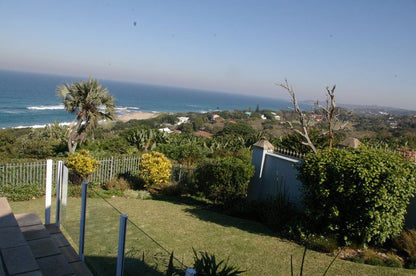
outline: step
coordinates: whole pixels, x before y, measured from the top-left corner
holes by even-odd
[[[35,276],[39,275],[52,276],[83,275],[90,276],[92,274],[81,260],[60,230],[56,225],[43,225],[36,213],[18,214],[14,215],[5,197],[0,198],[0,199],[0,276],[11,276],[18,275]]]

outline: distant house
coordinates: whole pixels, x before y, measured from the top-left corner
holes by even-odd
[[[220,118],[221,117],[217,114],[213,114],[209,116],[209,119],[212,121],[214,121]]]
[[[160,132],[173,133],[173,131],[167,127],[158,129]]]
[[[251,116],[252,112],[247,111],[247,112],[244,113],[248,116]]]
[[[281,119],[281,117],[274,112],[271,112],[271,113],[274,117],[275,119],[280,121]]]
[[[261,118],[262,120],[266,120],[268,118],[263,114],[262,113]]]
[[[188,122],[189,121],[189,117],[178,117],[176,118],[180,121],[177,123],[176,124],[176,125],[180,125]]]
[[[394,117],[388,117],[390,118],[386,121],[392,129],[393,128],[397,128],[398,124],[396,120],[395,121]]]

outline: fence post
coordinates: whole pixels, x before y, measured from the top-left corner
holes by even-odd
[[[60,227],[60,212],[62,193],[62,181],[63,165],[63,161],[59,161],[57,162],[56,173],[56,211],[55,222],[56,226]]]
[[[121,214],[120,217],[119,235],[118,250],[117,264],[116,273],[117,276],[122,276],[124,272],[124,260],[125,244],[126,234],[127,220],[128,216],[125,214]]]
[[[46,176],[46,180],[45,199],[45,224],[50,224],[51,203],[52,183],[52,177],[53,161],[50,159],[47,160]]]
[[[82,184],[82,190],[81,209],[80,223],[79,250],[79,255],[81,259],[84,263],[85,260],[84,253],[84,246],[85,240],[84,242],[85,235],[85,231],[86,213],[87,195],[88,183],[84,182]]]
[[[61,190],[61,196],[62,194],[61,201],[61,207],[63,208],[60,208],[61,213],[59,217],[61,222],[65,222],[64,221],[66,217],[67,196],[68,186],[68,169],[64,164],[63,167],[62,181]]]
[[[180,170],[179,173],[179,178],[178,176],[179,180],[178,178],[178,183],[181,183],[182,169],[182,164],[179,165]]]

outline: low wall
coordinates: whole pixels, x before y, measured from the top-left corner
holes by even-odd
[[[295,166],[301,162],[300,160],[287,156],[275,153],[271,150],[267,150],[254,146],[252,162],[255,168],[255,173],[249,185],[248,194],[248,200],[263,200],[271,197],[284,196],[291,202],[300,207],[302,206],[301,197],[301,189],[302,185],[300,181],[296,179],[297,171]]]

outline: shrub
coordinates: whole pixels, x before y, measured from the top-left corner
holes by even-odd
[[[197,273],[197,275],[212,276],[229,276],[240,275],[246,271],[242,270],[237,266],[229,264],[229,259],[225,260],[217,261],[216,255],[205,252],[199,252],[199,255],[193,248],[194,256],[194,264],[193,266]]]
[[[237,199],[240,199],[246,196],[248,184],[254,172],[253,166],[250,164],[245,162],[240,159],[232,157],[210,160],[200,163],[197,167],[195,173],[198,187],[196,188],[204,195],[208,198],[220,203],[229,203]]]
[[[341,242],[351,242],[381,244],[390,238],[397,236],[402,229],[407,206],[415,191],[416,179],[415,166],[397,155],[379,150],[362,147],[356,150],[346,150],[336,149],[321,151],[316,154],[309,154],[300,166],[298,178],[303,182],[303,198],[307,215],[311,218],[310,224],[316,231],[336,235]]]
[[[80,150],[79,152],[71,153],[68,157],[65,163],[67,167],[79,176],[85,181],[89,179],[88,178],[91,174],[95,172],[97,168],[100,164],[100,162],[96,161],[93,156],[90,155],[89,151],[85,150]]]
[[[372,250],[367,250],[363,252],[362,258],[365,264],[367,264],[379,266],[384,266],[384,261],[382,256],[381,256],[376,252]]]
[[[24,201],[40,197],[44,195],[44,191],[42,188],[37,185],[27,184],[23,184],[19,185],[6,185],[3,187],[3,191],[1,194],[2,197],[6,197],[8,200],[13,201]]]
[[[170,177],[171,169],[171,163],[168,158],[167,158],[161,153],[153,151],[153,152],[143,154],[141,160],[140,166],[139,175],[144,184],[147,189],[151,189],[157,185],[164,184],[168,183]]]
[[[152,199],[152,195],[147,191],[143,190],[139,190],[141,191],[138,191],[137,199],[145,200]]]
[[[137,199],[138,197],[138,193],[139,195],[138,191],[129,189],[123,191],[123,196],[127,198]]]
[[[403,230],[398,237],[394,238],[393,242],[393,246],[399,251],[397,252],[404,253],[406,256],[411,257],[416,257],[416,231],[415,229],[412,229],[408,230]]]
[[[304,242],[306,247],[313,250],[328,253],[334,252],[338,248],[338,244],[336,239],[332,237],[325,237],[320,235],[310,234],[310,236],[309,234]]]
[[[123,178],[119,177],[121,178],[112,178],[107,181],[103,186],[104,189],[109,190],[115,189],[116,190],[124,191],[131,188],[131,186],[129,182]]]
[[[401,261],[398,257],[393,254],[389,253],[384,261],[385,265],[385,266],[392,267],[402,268],[403,266]]]

